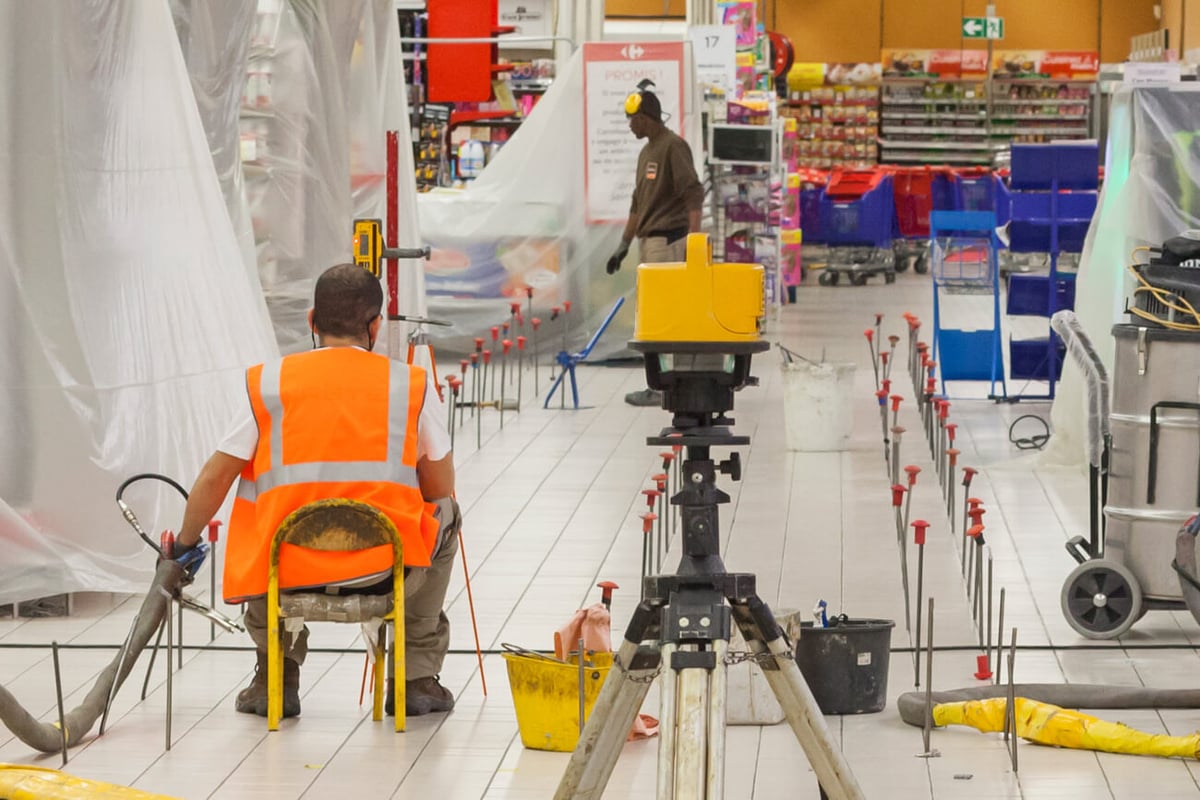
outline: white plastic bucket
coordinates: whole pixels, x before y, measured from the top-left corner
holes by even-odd
[[[802,361],[783,363],[784,410],[787,449],[799,451],[839,451],[848,449],[853,426],[853,395],[855,368],[854,363],[814,363]]]

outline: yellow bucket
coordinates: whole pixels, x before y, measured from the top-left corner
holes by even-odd
[[[571,657],[571,663],[563,663],[544,657],[514,652],[504,652],[505,659],[522,743],[526,748],[570,753],[575,749],[580,733],[579,710],[580,672],[576,655]],[[612,653],[592,653],[585,661],[583,672],[585,721],[595,703],[612,663]]]

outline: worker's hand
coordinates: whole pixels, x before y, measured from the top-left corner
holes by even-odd
[[[608,274],[613,274],[619,270],[622,262],[627,255],[629,250],[629,242],[622,241],[617,251],[608,260],[606,269]]]
[[[187,582],[191,582],[205,561],[209,550],[208,544],[199,541],[190,546],[183,545],[176,541],[172,544],[170,553],[164,555],[164,559],[177,561],[187,575]]]

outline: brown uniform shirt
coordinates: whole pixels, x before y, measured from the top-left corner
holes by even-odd
[[[664,128],[658,136],[647,141],[638,157],[636,185],[632,197],[631,213],[640,215],[635,236],[663,235],[667,232],[681,229],[687,233],[689,210],[701,210],[704,191],[693,164],[692,154],[688,143],[673,132]]]

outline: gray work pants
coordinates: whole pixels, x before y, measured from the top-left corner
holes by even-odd
[[[639,254],[641,263],[685,262],[686,258],[686,250],[687,236],[681,237],[668,245],[666,236],[649,236],[639,239]]]
[[[438,500],[438,519],[450,520],[441,527],[438,550],[433,555],[430,567],[409,569],[404,581],[405,607],[405,680],[431,677],[439,673],[449,646],[449,621],[442,609],[459,544],[458,538],[461,525],[457,507],[452,498]],[[243,623],[259,651],[265,653],[267,648],[267,605],[265,596],[247,601]],[[308,630],[306,626],[298,635],[283,635],[284,656],[303,665],[308,649]],[[388,658],[389,678],[393,668],[393,660]]]

